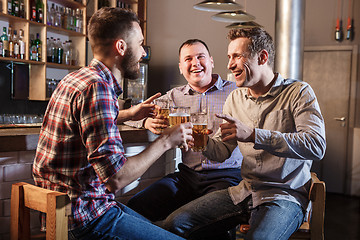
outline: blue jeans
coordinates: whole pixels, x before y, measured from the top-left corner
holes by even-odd
[[[241,180],[241,170],[233,168],[225,169],[195,171],[181,163],[177,166],[179,167],[179,172],[169,174],[138,193],[128,201],[127,206],[154,222],[165,219],[167,216],[180,207],[208,193],[219,190],[229,188],[227,187],[238,185]]]
[[[236,225],[249,222],[251,227],[245,239],[283,239],[287,239],[301,226],[304,216],[304,212],[300,205],[286,200],[277,200],[262,204],[252,209],[252,201],[250,196],[240,203],[234,206],[227,189],[210,193],[191,202],[175,211],[161,223],[161,226],[168,230],[188,239],[222,239],[225,233]]]
[[[166,240],[173,239],[177,240],[184,239],[159,227],[154,225],[148,220],[129,208],[121,204],[122,205],[113,207],[100,217],[94,220],[88,225],[69,231],[69,239],[80,239],[89,240],[94,239],[101,240],[99,239],[138,240],[144,239],[149,240]]]

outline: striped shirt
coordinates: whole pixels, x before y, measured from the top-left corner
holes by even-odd
[[[122,91],[121,87],[109,69],[100,61],[93,59],[89,66],[69,74],[64,77],[50,99],[44,118],[41,130],[33,167],[33,176],[36,184],[44,188],[68,193],[72,203],[72,214],[69,219],[69,230],[85,225],[105,212],[112,206],[116,204],[114,195],[108,191],[104,184],[112,176],[122,167],[126,160],[124,156],[124,150],[116,121],[119,109],[117,100]]]

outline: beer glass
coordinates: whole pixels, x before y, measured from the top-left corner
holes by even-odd
[[[190,107],[185,107],[171,106],[169,110],[169,123],[170,127],[183,123],[191,121],[190,120]]]
[[[193,148],[192,148],[194,152],[200,152],[205,150],[207,143],[207,136],[206,138],[207,132],[207,113],[203,112],[199,113],[192,113],[191,116],[191,121],[193,125],[192,134],[192,135],[194,139],[194,144]]]
[[[164,119],[168,120],[169,118],[169,100],[167,99],[155,99],[153,103],[160,107],[160,109],[156,109],[156,114],[163,117]],[[156,130],[160,132],[163,132],[164,129],[162,128],[157,128]]]

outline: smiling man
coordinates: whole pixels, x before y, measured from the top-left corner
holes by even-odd
[[[272,38],[263,28],[253,28],[251,29],[236,29],[230,30],[228,37],[230,41],[228,48],[228,67],[234,75],[238,88],[229,95],[223,107],[223,113],[217,116],[225,121],[220,125],[220,129],[213,138],[209,138],[207,150],[202,153],[207,157],[221,162],[229,156],[234,148],[238,145],[244,157],[241,174],[243,179],[239,185],[210,193],[193,201],[191,205],[186,205],[173,212],[164,222],[163,227],[188,239],[217,239],[217,233],[228,230],[238,224],[246,222],[250,222],[250,229],[244,239],[288,239],[302,224],[307,207],[309,190],[311,182],[310,170],[313,161],[318,161],[322,159],[325,153],[326,146],[324,121],[315,94],[312,89],[307,83],[293,79],[284,79],[280,74],[273,71],[274,56],[275,52]]]
[[[138,178],[166,151],[179,145],[183,146],[188,149],[187,141],[192,141],[192,124],[188,123],[177,126],[166,131],[142,152],[129,158],[125,158],[123,143],[117,127],[117,121],[138,120],[151,115],[154,105],[150,102],[160,95],[158,94],[150,98],[143,103],[127,110],[119,111],[118,98],[122,91],[120,84],[124,77],[135,79],[139,77],[139,63],[146,54],[142,46],[144,40],[137,16],[129,10],[117,8],[101,8],[91,17],[88,27],[88,34],[94,57],[89,66],[69,74],[63,78],[51,97],[44,117],[33,167],[33,175],[36,184],[44,188],[67,193],[71,201],[71,214],[69,218],[69,239],[143,239],[164,240],[181,238],[150,223],[150,221],[115,200],[115,193]]]
[[[242,155],[237,147],[230,157],[222,163],[213,161],[209,158],[204,157],[200,152],[188,151],[182,151],[182,162],[178,166],[179,171],[168,175],[151,185],[141,192],[137,194],[128,202],[128,206],[153,221],[161,220],[165,218],[172,212],[181,206],[188,203],[197,198],[210,192],[236,185],[240,182],[241,178],[240,168],[242,160]],[[207,102],[209,114],[208,126],[213,132],[217,131],[222,120],[215,117],[215,113],[221,113],[226,98],[232,90],[236,89],[235,83],[224,80],[217,74],[212,74],[214,63],[207,46],[202,40],[196,39],[191,39],[184,42],[179,49],[179,70],[189,84],[169,90],[162,98],[169,99],[172,105],[179,106],[189,106],[192,112],[199,112],[201,103]],[[157,127],[167,127],[167,123],[165,119],[156,117],[154,118],[150,117],[145,120],[144,126],[158,135]]]

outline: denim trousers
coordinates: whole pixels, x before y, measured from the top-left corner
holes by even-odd
[[[98,240],[102,239],[133,240],[167,240],[171,239],[178,240],[182,238],[159,227],[153,224],[148,220],[129,208],[119,203],[119,206],[115,206],[111,208],[103,215],[85,226],[69,231],[68,235],[69,239],[80,239],[89,240],[94,239]]]
[[[154,222],[159,221],[164,219],[175,210],[191,201],[208,193],[219,190],[229,188],[227,187],[238,185],[241,180],[241,170],[236,168],[209,170],[196,171],[187,167],[187,166],[181,163],[178,165],[179,171],[165,176],[140,192],[130,199],[127,206]]]
[[[213,192],[197,199],[175,211],[164,220],[159,225],[168,230],[187,239],[217,239],[215,240],[226,239],[222,237],[229,230],[239,224],[245,223],[249,223],[251,227],[249,231],[246,235],[245,239],[262,239],[266,240],[279,239],[287,239],[299,228],[303,221],[304,217],[304,212],[301,206],[295,203],[284,200],[276,200],[262,204],[254,208],[252,206],[251,195],[237,205],[234,205],[227,189]]]

